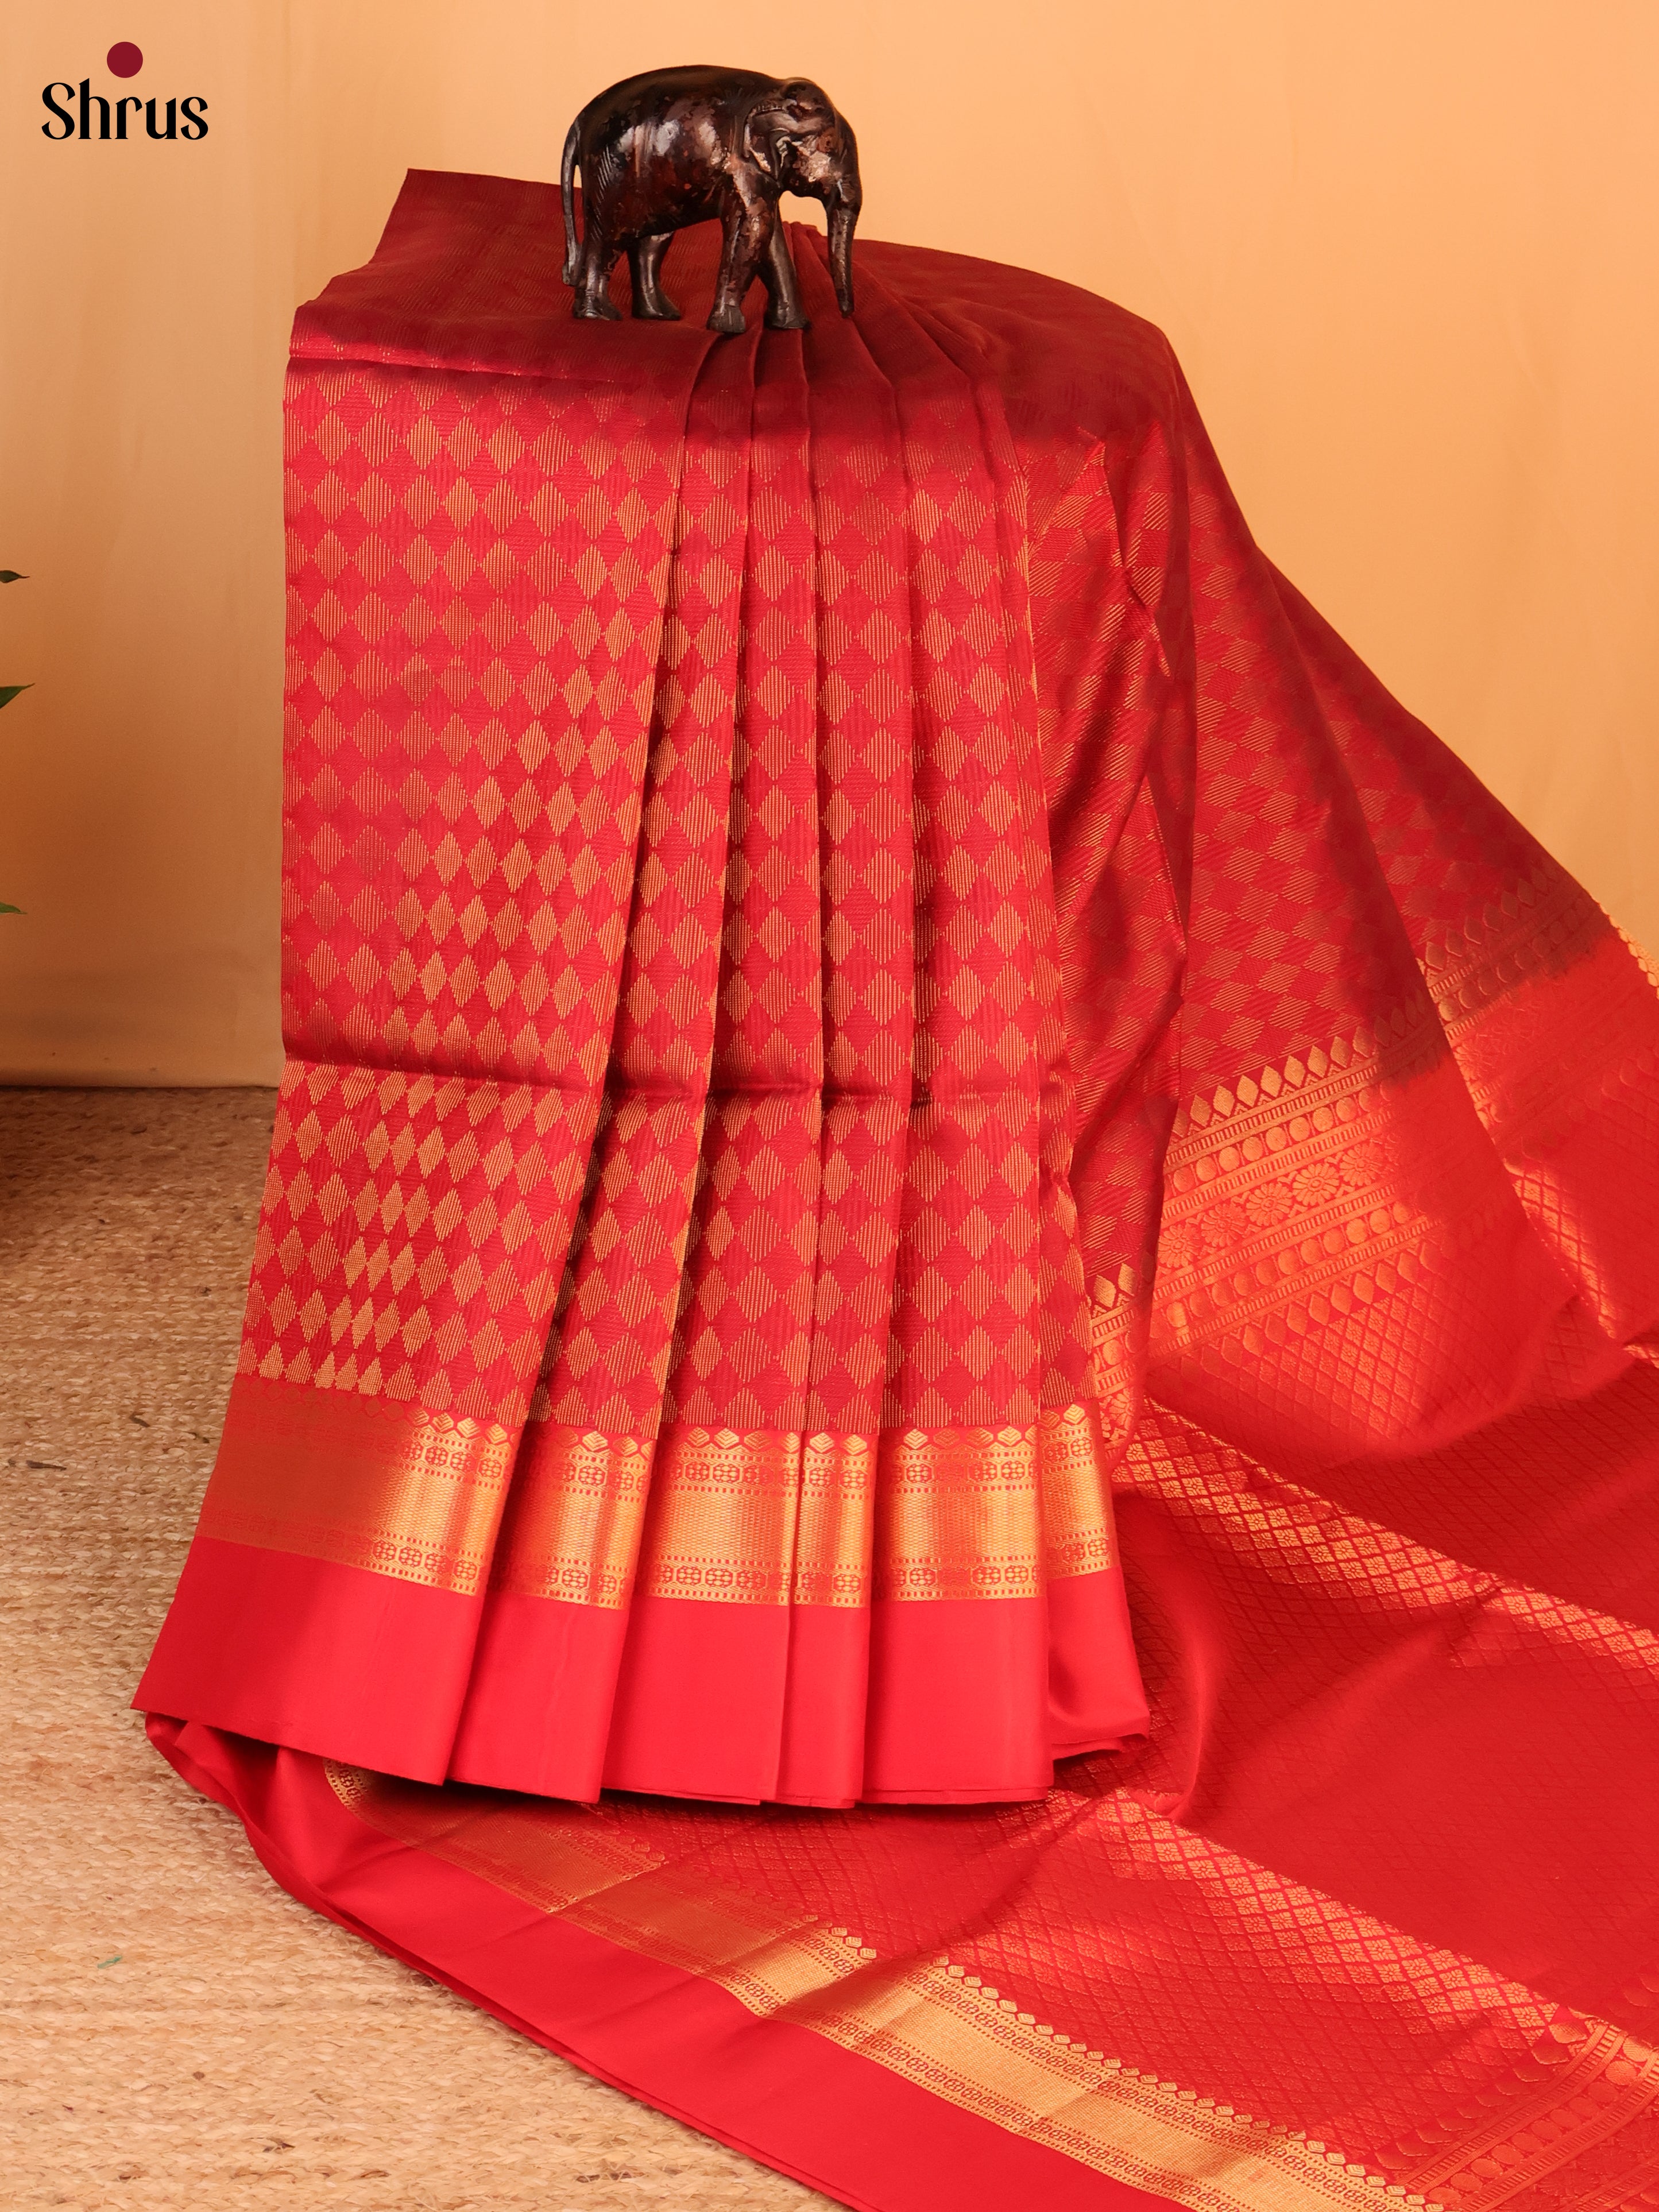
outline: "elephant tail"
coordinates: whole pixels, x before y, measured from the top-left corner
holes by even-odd
[[[574,181],[578,154],[580,116],[571,123],[564,143],[561,169],[561,185],[566,245],[566,253],[562,281],[574,289],[580,276],[579,243],[575,230]]]

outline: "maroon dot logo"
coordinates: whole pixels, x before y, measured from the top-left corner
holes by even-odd
[[[112,46],[106,57],[106,65],[112,75],[125,79],[136,76],[143,67],[143,57],[141,49],[133,42],[121,41]]]

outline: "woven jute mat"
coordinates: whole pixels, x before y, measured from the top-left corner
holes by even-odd
[[[391,2212],[807,2207],[825,2202],[592,2080],[292,1901],[264,1874],[232,1818],[198,1796],[150,1751],[127,1704],[177,1577],[210,1465],[231,1372],[273,1103],[270,1091],[87,1091],[0,1090],[0,1514],[4,1514],[0,1662],[9,1710],[0,1755],[0,2203],[9,2208],[324,2206]]]

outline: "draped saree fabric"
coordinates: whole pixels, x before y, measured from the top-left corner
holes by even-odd
[[[1361,666],[1251,544],[1158,334],[1064,285],[957,257],[860,246],[857,318],[841,321],[814,236],[795,233],[811,331],[708,338],[709,245],[676,245],[681,326],[573,325],[548,187],[417,174],[372,263],[301,313],[290,391],[291,647],[285,1076],[236,1386],[197,1540],[139,1698],[165,1755],[238,1814],[278,1881],[592,2069],[855,2205],[1496,2206],[1659,2204],[1658,1783],[1659,1001],[1607,918]]]
[[[999,393],[965,337],[930,333],[895,297],[848,327],[823,295],[806,347],[573,324],[547,302],[542,207],[417,184],[372,269],[302,315],[291,392],[295,616],[287,1070],[234,1402],[202,1532],[144,1694],[161,1708],[399,1771],[591,1798],[606,1784],[737,1799],[1018,1798],[1047,1790],[1054,1757],[1114,1743],[1146,1725],[1112,1534],[1109,1473],[1127,1418],[1091,1381],[1087,1243],[1069,1184],[1075,1085],[1121,1085],[1168,986],[1174,941],[1151,946],[1140,1016],[1066,1066],[1016,465]],[[1110,901],[1120,860],[1081,896]]]

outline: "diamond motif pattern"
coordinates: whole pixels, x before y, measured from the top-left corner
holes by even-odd
[[[250,1297],[243,1369],[292,1382],[413,1398],[430,1409],[521,1419],[583,1181],[617,994],[678,488],[686,395],[705,347],[695,346],[627,393],[598,385],[578,396],[520,374],[447,375],[398,363],[401,348],[369,301],[382,361],[337,360],[342,339],[302,318],[289,398],[289,661],[284,889],[284,1030],[291,1057]],[[520,1185],[492,1217],[503,1161]],[[318,1184],[311,1156],[321,1142],[330,1174]],[[534,1264],[520,1251],[533,1223]]]
[[[281,1088],[238,1370],[276,1382],[414,1401],[429,1409],[511,1425],[521,1419],[557,1277],[592,1125],[592,1103],[580,1092],[290,1060]]]
[[[713,1055],[732,783],[738,623],[748,532],[748,460],[755,349],[753,339],[717,352],[693,397],[627,932],[606,1079],[606,1119],[545,1356],[537,1409],[548,1418],[609,1434],[652,1437],[658,1425],[686,1245]]]
[[[562,1266],[533,1398],[536,1417],[647,1436],[660,1421],[862,1433],[886,1425],[1019,1427],[1090,1389],[1089,1275],[1071,1182],[1079,1082],[1108,1107],[1122,1079],[1067,1059],[1066,977],[1076,996],[1092,951],[1054,896],[1028,585],[1028,489],[1058,507],[1070,488],[1037,481],[970,333],[878,297],[860,329],[820,313],[805,348],[683,346],[653,372],[551,386],[525,337],[511,372],[433,373],[418,311],[373,270],[303,321],[290,411],[292,591],[288,1029],[295,1059],[560,1087],[571,1101],[546,1240]],[[268,1316],[319,1312],[280,1279],[289,1235],[274,1221],[247,1358],[257,1371],[444,1395],[435,1371],[328,1358],[334,1341],[263,1343]],[[1094,483],[1050,533],[1084,588],[1121,589],[1107,495]],[[1165,1011],[1157,983],[1112,1007],[1122,1057],[1144,1077],[1146,1031]],[[1090,888],[1131,900],[1151,822]],[[389,1258],[351,1312],[358,1335],[409,1324],[374,1307]],[[1155,892],[1142,933],[1154,959],[1170,908]],[[449,279],[486,320],[485,291],[458,262]],[[827,274],[808,252],[802,282],[827,310]]]
[[[1654,1489],[1659,1362],[1653,1004],[1624,948],[1494,803],[1376,689],[1251,546],[1157,333],[1018,271],[860,246],[860,321],[842,325],[804,240],[811,334],[708,352],[695,331],[552,335],[482,219],[478,268],[442,264],[468,323],[443,376],[421,367],[428,306],[392,283],[313,314],[297,392],[291,1065],[254,1268],[247,1372],[511,1420],[546,1336],[538,1414],[630,1434],[672,1419],[836,1430],[1037,1404],[1091,1358],[1121,1462],[1121,1524],[1153,1719],[1142,1744],[1068,1762],[1042,1802],[817,1812],[619,1798],[586,1814],[432,1790],[428,1832],[589,1833],[586,1909],[647,1870],[714,1917],[734,1900],[830,1966],[791,1995],[789,2019],[898,2072],[903,2027],[945,1983],[1026,2067],[1063,2051],[1078,2099],[1160,2118],[1188,2161],[1147,2162],[1145,2131],[1091,2149],[1098,2171],[1220,2203],[1224,2181],[1285,2200],[1552,2212],[1659,2203]],[[954,2045],[910,2077],[974,2110]],[[422,248],[431,210],[417,191],[399,250]],[[465,209],[532,189],[465,181]],[[1014,2099],[1013,2136],[1055,2122]],[[596,374],[604,343],[639,386]]]
[[[300,364],[294,370],[289,407],[290,681],[285,879],[285,1035],[296,1057],[353,1059],[507,1080],[596,1085],[602,1073],[632,878],[643,761],[670,556],[684,401],[670,387],[642,408],[601,391],[570,402],[519,377],[448,379],[415,370]]]

